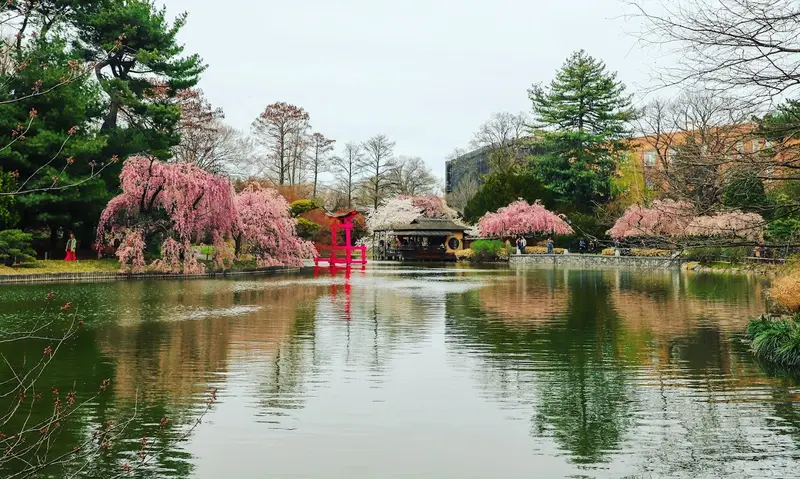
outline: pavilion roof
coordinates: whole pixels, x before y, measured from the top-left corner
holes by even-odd
[[[455,232],[468,230],[469,227],[460,225],[449,219],[441,218],[430,218],[420,217],[408,224],[401,225],[397,224],[383,227],[377,229],[374,231],[391,231],[397,233],[423,234],[429,236],[433,233],[441,233],[441,235],[447,235]]]

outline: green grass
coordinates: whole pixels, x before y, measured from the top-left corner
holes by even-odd
[[[116,272],[120,270],[118,259],[93,259],[69,262],[61,260],[43,260],[12,267],[4,266],[0,266],[0,275],[19,275],[42,274],[65,273]]]
[[[780,365],[795,368],[800,367],[800,314],[792,318],[774,319],[762,317],[751,320],[747,327],[746,332],[751,342],[753,351],[757,357]]]

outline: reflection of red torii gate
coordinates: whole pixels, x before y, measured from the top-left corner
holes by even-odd
[[[319,265],[320,262],[328,262],[330,267],[335,268],[338,263],[349,267],[353,264],[357,264],[366,265],[367,261],[366,256],[366,245],[351,247],[351,236],[353,225],[353,219],[358,213],[354,211],[332,214],[326,212],[326,216],[335,220],[331,226],[331,246],[320,246],[318,249],[330,248],[330,256],[327,258],[320,256],[315,257],[315,265]],[[338,233],[340,229],[345,231],[345,244],[342,246],[338,245]],[[361,252],[360,260],[353,259],[352,254],[353,249]],[[337,251],[345,251],[345,258],[337,258]]]

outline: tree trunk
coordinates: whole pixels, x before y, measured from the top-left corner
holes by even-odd
[[[55,225],[50,225],[50,254],[55,258],[55,254],[58,250],[58,227]]]
[[[103,123],[101,127],[101,131],[107,132],[117,127],[118,120],[118,115],[120,107],[118,101],[112,100],[109,106],[109,111],[105,117]]]

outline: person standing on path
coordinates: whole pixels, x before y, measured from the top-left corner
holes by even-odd
[[[553,243],[553,241],[551,237],[549,237],[547,241],[547,254],[553,254],[554,250]]]
[[[521,247],[521,251],[524,255],[527,245],[527,241],[523,235],[520,239]]]
[[[73,232],[70,232],[69,240],[68,238],[65,249],[66,253],[65,261],[76,261],[76,253],[77,241]]]

